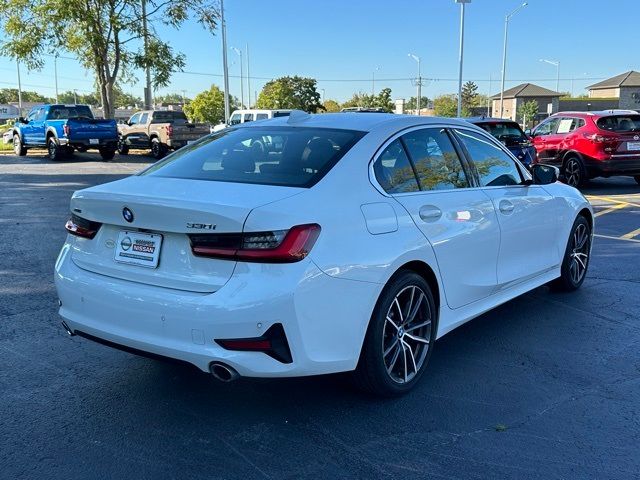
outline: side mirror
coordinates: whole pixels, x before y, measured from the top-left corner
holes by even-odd
[[[19,117],[18,120],[19,123],[22,123],[27,124],[28,123],[28,119],[27,121],[24,117]]]
[[[528,129],[525,129],[524,133],[529,137],[533,137],[534,136],[531,129],[530,128],[526,128]]]
[[[554,183],[559,180],[559,170],[557,167],[545,164],[535,164],[531,166],[531,171],[533,179],[533,184],[540,185],[546,185]]]

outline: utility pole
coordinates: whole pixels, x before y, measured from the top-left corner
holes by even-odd
[[[380,68],[382,67],[378,66],[373,70],[372,75],[372,97],[375,97],[375,72],[380,70]]]
[[[145,110],[149,110],[152,109],[151,75],[150,68],[147,62],[147,66],[145,67],[146,85],[144,89],[144,98]],[[141,0],[142,12],[142,19],[143,33],[144,47],[145,57],[148,53],[148,31],[146,9],[146,0]]]
[[[242,52],[240,49],[233,47],[230,48],[239,56],[240,60],[240,76],[241,98],[241,108],[245,108],[244,99],[244,90],[243,69],[243,65]]]
[[[422,84],[421,71],[421,60],[419,56],[409,53],[408,56],[412,58],[417,62],[418,66],[418,76],[416,81],[417,91],[416,105],[417,109],[417,115],[421,115],[421,88]]]
[[[491,111],[492,101],[491,97],[492,83],[492,75],[490,72],[489,79],[489,86],[487,98],[488,98],[487,103],[487,117],[491,117],[492,115]]]
[[[19,114],[19,116],[22,116],[22,93],[21,82],[20,71],[19,60],[16,59],[17,71],[18,91]]]
[[[464,39],[464,30],[465,8],[465,4],[470,3],[472,0],[454,0],[461,5],[460,24],[460,34],[459,57],[459,67],[458,90],[457,117],[461,117],[462,109],[462,85],[463,63]]]
[[[58,86],[57,64],[57,61],[58,55],[54,55],[54,67],[55,87],[55,99],[56,103],[59,103]]]
[[[182,94],[183,106],[183,108],[185,104],[186,106],[186,90],[183,89],[181,92]]]
[[[506,67],[507,47],[508,31],[509,21],[512,16],[520,10],[529,4],[525,2],[509,14],[505,16],[504,38],[503,51],[503,57],[501,77],[501,83],[500,102],[499,115],[501,119],[503,116],[504,108],[504,95],[505,83]]]
[[[77,104],[77,89],[75,89],[73,90],[74,94],[74,104]]]
[[[249,54],[249,50],[248,43],[246,43],[246,53],[247,75],[247,108],[251,108],[251,98],[250,94],[251,90],[250,81],[250,75]]]
[[[224,85],[224,97],[225,119],[225,123],[228,124],[230,115],[229,82],[228,72],[227,51],[226,28],[226,24],[224,14],[224,0],[220,0],[221,22],[222,45],[223,53],[223,63]]]

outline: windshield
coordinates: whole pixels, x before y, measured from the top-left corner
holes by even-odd
[[[516,123],[512,122],[496,122],[492,123],[482,123],[477,125],[501,141],[514,141],[523,142],[528,140],[524,133]]]
[[[196,143],[182,148],[162,161],[144,171],[140,174],[176,178],[303,187],[310,187],[319,181],[365,133],[356,131],[318,128],[281,127],[229,129],[206,137]]]
[[[599,129],[616,132],[635,132],[640,131],[640,115],[620,115],[616,116],[611,116],[603,117],[597,120],[597,125]]]
[[[48,117],[50,119],[94,119],[93,115],[90,109],[87,105],[72,105],[68,106],[51,106]]]

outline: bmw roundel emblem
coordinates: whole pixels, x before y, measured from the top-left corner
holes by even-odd
[[[132,211],[127,207],[124,207],[122,211],[123,218],[129,223],[132,223],[134,219],[134,215]]]

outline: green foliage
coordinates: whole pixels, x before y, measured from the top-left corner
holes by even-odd
[[[340,112],[341,108],[340,104],[334,100],[329,99],[325,101],[323,105],[325,112],[329,113]]]
[[[155,103],[179,104],[188,103],[192,101],[187,97],[183,97],[183,95],[178,93],[170,93],[165,95],[155,96]]]
[[[259,95],[254,108],[271,109],[296,109],[314,113],[325,108],[320,102],[320,95],[317,90],[316,85],[317,83],[315,79],[296,76],[292,77],[286,76],[267,82]]]
[[[461,95],[462,99],[462,108],[468,110],[472,107],[477,106],[476,100],[478,96],[478,87],[473,81],[468,81],[463,84],[462,89]],[[467,115],[462,114],[466,117]]]
[[[177,28],[191,17],[211,31],[215,29],[220,14],[215,0],[146,0],[146,16],[142,15],[141,0],[13,0],[0,3],[0,20],[6,39],[0,43],[0,49],[8,56],[19,59],[30,69],[41,69],[44,63],[43,54],[64,51],[73,53],[85,67],[95,73],[105,117],[112,118],[116,104],[114,86],[118,80],[125,82],[133,80],[134,70],[149,66],[152,72],[153,84],[156,88],[168,85],[171,74],[184,66],[184,55],[177,53],[166,43],[162,41],[153,25],[157,22]],[[144,17],[148,22],[148,50],[144,50],[142,41],[144,34],[142,26]]]
[[[6,104],[10,102],[18,102],[19,100],[18,90],[14,88],[2,88],[0,91],[0,104]],[[53,99],[44,96],[36,92],[22,90],[22,102],[34,102],[51,103]]]
[[[218,124],[224,122],[224,93],[219,87],[212,85],[209,90],[204,91],[195,96],[193,100],[184,107],[185,113],[190,120],[194,122],[201,122],[213,124]],[[232,110],[238,107],[238,100],[234,97],[230,97],[230,105]]]
[[[360,92],[354,94],[352,98],[342,104],[342,108],[356,107],[373,108],[382,108],[387,112],[391,112],[394,110],[395,106],[391,98],[391,88],[383,88],[378,95],[372,95]]]
[[[417,108],[417,97],[413,96],[415,97],[411,97],[407,102],[406,101],[404,106],[406,110],[416,110]],[[421,96],[420,109],[426,108],[429,103],[429,98],[425,96]]]
[[[437,96],[434,100],[434,112],[436,116],[447,117],[457,117],[457,96],[452,94],[448,94],[446,95],[441,95]]]
[[[525,127],[534,123],[536,119],[539,109],[538,103],[534,99],[521,105],[518,109],[517,113],[517,117],[518,121],[522,122],[526,120],[526,124]]]

